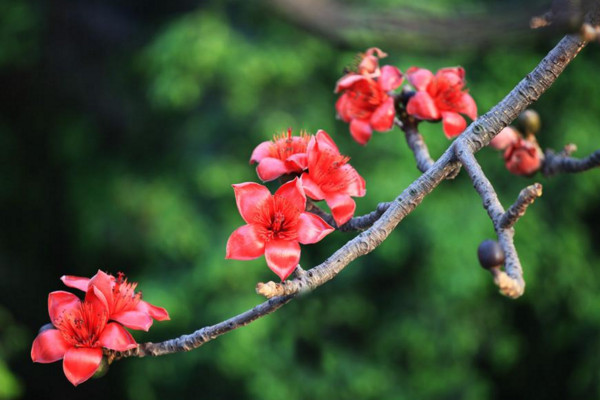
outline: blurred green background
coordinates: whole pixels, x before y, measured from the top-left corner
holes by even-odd
[[[121,270],[138,283],[147,301],[167,308],[173,320],[155,324],[149,333],[134,332],[137,341],[158,341],[188,333],[244,311],[263,300],[253,292],[256,282],[275,279],[262,258],[251,262],[224,260],[226,239],[243,222],[236,209],[231,184],[258,179],[247,161],[255,145],[286,129],[327,130],[367,182],[368,196],[357,200],[358,214],[370,212],[378,202],[391,200],[419,175],[399,130],[375,135],[364,149],[351,140],[347,125],[335,119],[333,85],[357,52],[378,45],[391,55],[386,61],[404,70],[413,65],[432,69],[460,64],[466,68],[470,91],[482,113],[498,102],[562,36],[558,31],[528,31],[527,19],[544,11],[547,2],[440,0],[415,4],[407,0],[348,1],[314,0],[145,2],[129,0],[51,1],[0,0],[0,398],[138,399],[193,398],[220,399],[588,399],[600,397],[600,206],[600,174],[597,170],[572,176],[522,178],[509,175],[496,151],[484,149],[477,156],[507,206],[524,186],[539,180],[544,186],[544,195],[518,224],[515,242],[525,269],[527,294],[515,301],[502,297],[475,257],[479,242],[494,235],[492,227],[466,174],[437,188],[375,252],[352,263],[335,280],[269,316],[218,339],[190,353],[116,362],[106,376],[73,388],[63,375],[61,364],[33,364],[28,352],[39,327],[47,322],[47,293],[64,288],[58,278],[64,274],[91,276],[100,268],[115,274]],[[535,106],[543,119],[542,146],[558,148],[573,141],[583,156],[598,148],[600,119],[599,45],[587,47]],[[302,265],[308,268],[321,262],[354,235],[334,233],[316,245],[302,247]],[[439,124],[427,124],[422,129],[434,157],[448,146]]]

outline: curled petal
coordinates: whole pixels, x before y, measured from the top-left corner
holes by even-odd
[[[465,120],[462,116],[455,112],[442,112],[443,126],[443,130],[445,134],[448,139],[460,135],[465,129],[467,125]]]
[[[276,196],[281,196],[286,198],[300,211],[304,211],[306,204],[306,197],[300,179],[296,178],[295,179],[286,183],[279,188],[275,193]]]
[[[98,272],[91,278],[89,284],[89,288],[94,287],[94,293],[105,305],[108,310],[114,302],[113,289],[115,282],[115,278],[111,275],[107,274],[99,269]],[[88,288],[88,294],[90,291]],[[88,297],[86,294],[86,299]]]
[[[264,254],[265,241],[259,237],[256,226],[250,224],[244,225],[234,231],[229,238],[226,247],[226,259],[249,260],[257,258]]]
[[[336,102],[335,107],[336,110],[338,114],[338,117],[344,121],[345,122],[350,122],[351,118],[351,117],[348,112],[350,104],[348,100],[349,98],[348,93],[345,93],[340,96]]]
[[[471,96],[467,93],[463,93],[458,111],[458,112],[466,115],[473,120],[477,119],[477,107],[475,102]]]
[[[85,302],[90,303],[94,305],[94,307],[104,308],[110,312],[113,305],[112,298],[110,303],[108,299],[107,299],[105,295],[98,287],[91,285],[88,290],[85,297]],[[112,291],[111,293],[111,299],[112,297]]]
[[[304,212],[299,216],[298,233],[298,241],[302,244],[311,244],[319,242],[323,238],[334,230],[334,229],[321,218],[315,214]]]
[[[356,142],[363,146],[367,144],[370,139],[372,135],[372,130],[371,126],[369,122],[365,120],[353,119],[350,124],[350,131],[351,135]]]
[[[382,132],[390,130],[392,128],[395,115],[394,99],[390,97],[374,111],[370,119],[371,128],[377,131]]]
[[[325,195],[319,186],[312,180],[310,176],[310,172],[305,172],[301,177],[301,182],[303,186],[304,191],[306,195],[314,200],[323,200],[325,197]]]
[[[118,351],[125,351],[137,347],[137,344],[129,332],[120,324],[115,322],[112,322],[107,324],[100,336],[97,342],[103,347]]]
[[[152,324],[153,320],[151,316],[144,312],[140,310],[131,310],[129,311],[124,311],[116,313],[111,315],[111,320],[117,321],[124,326],[131,329],[138,330],[148,331]]]
[[[356,206],[355,202],[349,195],[345,194],[336,194],[338,193],[329,195],[326,199],[327,204],[331,210],[333,218],[338,226],[341,226],[353,217]]]
[[[170,317],[168,313],[165,309],[161,307],[155,306],[143,300],[138,303],[137,309],[148,314],[154,319],[158,321],[170,320]]]
[[[384,58],[388,56],[388,54],[376,47],[371,47],[365,51],[365,55],[367,56],[371,56],[375,54],[376,54],[376,57],[380,58]]]
[[[384,65],[386,66],[381,67],[381,74],[378,80],[381,89],[387,92],[395,89],[399,87],[403,80],[403,75],[397,67],[389,65]]]
[[[48,307],[50,319],[53,324],[56,325],[57,320],[61,317],[62,313],[66,311],[74,308],[80,306],[81,300],[77,296],[69,292],[63,291],[54,291],[49,294],[48,301]]]
[[[258,163],[265,158],[270,156],[271,150],[272,145],[273,147],[273,142],[270,141],[266,141],[261,143],[253,150],[250,160],[250,164]]]
[[[280,277],[283,282],[295,269],[299,262],[300,258],[300,247],[298,241],[291,241],[277,239],[267,242],[265,249],[265,257],[268,265],[271,270]]]
[[[353,197],[361,197],[365,196],[366,192],[366,183],[363,177],[359,175],[357,171],[351,166],[351,165],[347,164],[341,167],[350,178],[347,186],[343,192],[344,193]]]
[[[432,72],[426,69],[415,67],[410,67],[406,72],[406,76],[410,83],[414,86],[416,90],[421,91],[425,91],[432,80],[434,76]]]
[[[285,162],[289,172],[300,172],[308,168],[307,163],[308,163],[307,154],[305,153],[297,153],[288,157]]]
[[[460,80],[464,80],[465,75],[465,71],[464,68],[459,66],[460,67],[450,67],[442,68],[437,71],[436,75],[454,75]]]
[[[258,165],[256,169],[257,174],[259,178],[263,181],[270,181],[275,179],[289,172],[286,164],[284,161],[274,158],[270,157],[266,157],[261,160]]]
[[[67,378],[72,384],[76,386],[88,380],[97,370],[102,360],[102,348],[88,348],[84,347],[78,348],[72,347],[65,353],[63,363],[63,370]]]
[[[38,334],[33,343],[31,351],[31,357],[34,362],[45,363],[50,363],[62,359],[67,350],[71,347],[64,339],[59,330],[55,329],[49,329]]]
[[[340,154],[339,150],[337,146],[331,137],[323,130],[318,130],[315,136],[316,142],[320,151],[329,151],[335,154]]]
[[[426,92],[422,91],[418,91],[416,94],[409,99],[406,110],[408,114],[415,116],[417,118],[425,120],[436,120],[440,118],[440,113],[434,101],[430,95]]]
[[[337,93],[343,90],[347,89],[358,82],[362,80],[367,80],[368,78],[362,75],[353,73],[349,73],[351,74],[347,74],[338,80],[336,84],[335,91],[333,92]]]
[[[232,185],[234,189],[237,207],[242,217],[247,223],[251,223],[255,218],[256,213],[260,212],[266,201],[271,201],[271,194],[265,186],[252,182],[245,182],[247,183],[236,184]]]
[[[74,276],[66,275],[65,275],[60,278],[63,283],[67,286],[73,288],[83,291],[87,291],[88,286],[90,279],[88,278]]]

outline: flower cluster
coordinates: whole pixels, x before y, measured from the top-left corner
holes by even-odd
[[[68,380],[75,386],[87,380],[94,375],[101,365],[103,357],[103,348],[119,351],[125,351],[137,347],[137,344],[126,328],[148,331],[154,320],[168,320],[169,316],[166,310],[143,301],[141,292],[135,292],[136,283],[129,283],[122,273],[116,277],[100,271],[91,279],[65,275],[61,278],[65,285],[85,292],[85,297],[83,301],[73,294],[65,291],[56,291],[49,294],[48,309],[51,323],[49,327],[45,326],[34,340],[31,351],[31,357],[34,362],[47,363],[63,360],[63,370]]]
[[[252,153],[250,164],[258,163],[256,170],[260,179],[266,181],[282,177],[296,176],[284,184],[272,195],[266,187],[256,183],[250,182],[233,185],[238,210],[246,224],[234,231],[229,238],[226,248],[226,259],[249,260],[264,255],[269,268],[284,280],[295,270],[300,258],[300,244],[311,244],[319,241],[335,229],[318,216],[305,211],[308,197],[316,201],[324,200],[331,210],[332,216],[337,225],[342,225],[353,217],[356,206],[352,197],[363,197],[366,192],[364,180],[348,162],[350,158],[341,155],[335,143],[325,131],[321,130],[314,136],[304,133],[293,137],[289,129],[287,135],[277,136],[274,140],[261,143]]]

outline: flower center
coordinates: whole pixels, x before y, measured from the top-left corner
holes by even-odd
[[[457,78],[458,77],[441,75],[435,79],[430,86],[429,90],[428,90],[434,99],[436,106],[443,111],[456,111],[457,107],[461,104],[462,98],[466,92],[462,90],[464,86],[464,81]]]
[[[383,103],[387,98],[387,94],[381,90],[376,82],[371,79],[359,81],[347,90],[348,102],[348,113],[352,118],[364,119],[370,117],[377,107]]]
[[[257,213],[254,223],[258,227],[259,235],[265,242],[275,239],[289,240],[293,240],[297,239],[297,228],[299,217],[301,213],[287,198],[278,195],[274,195],[271,202],[269,201],[261,207],[261,212]]]
[[[76,347],[98,347],[97,342],[106,325],[108,315],[105,310],[100,310],[89,303],[82,302],[80,306],[66,311],[60,316],[56,324],[56,328],[60,331],[64,339],[70,344]]]
[[[292,136],[292,131],[290,127],[287,132],[274,136],[272,145],[269,150],[270,156],[284,161],[292,155],[306,152],[308,143],[311,137],[306,132],[302,131],[299,136]]]
[[[135,289],[138,283],[131,283],[127,282],[127,279],[123,273],[119,272],[115,284],[112,289],[113,291],[113,295],[112,314],[134,309],[142,298],[142,292],[137,292],[136,294]]]
[[[314,165],[309,167],[310,175],[311,179],[321,188],[321,190],[327,193],[344,191],[349,186],[356,180],[356,176],[353,172],[353,169],[346,165],[351,158],[328,151],[321,151]]]

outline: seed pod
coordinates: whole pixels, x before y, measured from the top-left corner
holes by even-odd
[[[478,255],[479,261],[481,265],[484,269],[488,269],[502,265],[505,261],[505,257],[504,252],[501,247],[497,241],[488,239],[483,241],[478,248]]]
[[[528,109],[521,113],[517,119],[517,125],[519,129],[525,136],[530,135],[534,135],[540,130],[541,124],[540,118],[538,113],[532,109]]]
[[[100,364],[98,368],[91,378],[95,379],[103,377],[108,372],[109,368],[109,366],[108,361],[106,356],[103,356]]]

